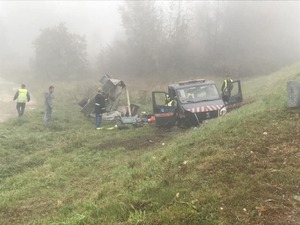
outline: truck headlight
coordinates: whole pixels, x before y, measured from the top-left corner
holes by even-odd
[[[226,107],[225,106],[219,110],[219,116],[221,116],[227,113]]]

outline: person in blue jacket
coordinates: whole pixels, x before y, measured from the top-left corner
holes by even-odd
[[[45,106],[44,123],[46,128],[49,128],[51,126],[52,114],[53,108],[54,90],[54,86],[50,86],[49,89],[49,93],[48,91],[45,95]]]

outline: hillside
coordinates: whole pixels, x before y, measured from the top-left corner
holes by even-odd
[[[42,99],[35,110],[29,112],[22,118],[16,118],[0,124],[0,224],[50,224],[55,225],[78,224],[117,224],[122,225],[149,224],[246,225],[296,225],[300,223],[300,109],[286,109],[286,83],[290,80],[300,80],[300,64],[296,64],[272,74],[242,82],[244,99],[250,103],[220,118],[209,121],[198,129],[181,130],[176,128],[169,130],[160,130],[151,125],[129,130],[95,130],[92,122],[81,114],[74,98],[74,89],[57,84],[53,128],[46,131],[43,126]],[[104,126],[110,127],[111,123]]]

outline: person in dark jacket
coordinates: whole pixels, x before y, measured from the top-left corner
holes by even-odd
[[[17,103],[16,107],[18,114],[19,117],[23,115],[25,110],[26,102],[29,102],[30,100],[30,95],[27,89],[25,84],[22,84],[20,89],[16,92],[14,97],[13,100],[16,100],[17,98]]]
[[[105,111],[105,97],[103,96],[103,92],[102,88],[99,88],[96,95],[94,101],[95,99],[95,115],[96,129],[99,130],[101,129],[100,126],[102,118],[102,115]]]

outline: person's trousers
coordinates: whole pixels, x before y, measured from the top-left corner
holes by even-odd
[[[24,113],[26,103],[23,103],[17,102],[16,108],[18,112],[18,116],[22,116]]]
[[[45,111],[44,119],[44,123],[46,127],[50,127],[52,118],[52,109],[50,108],[46,108]]]
[[[95,114],[96,118],[96,122],[95,120],[96,124],[96,128],[99,128],[101,123],[102,118],[102,114],[98,113]]]

